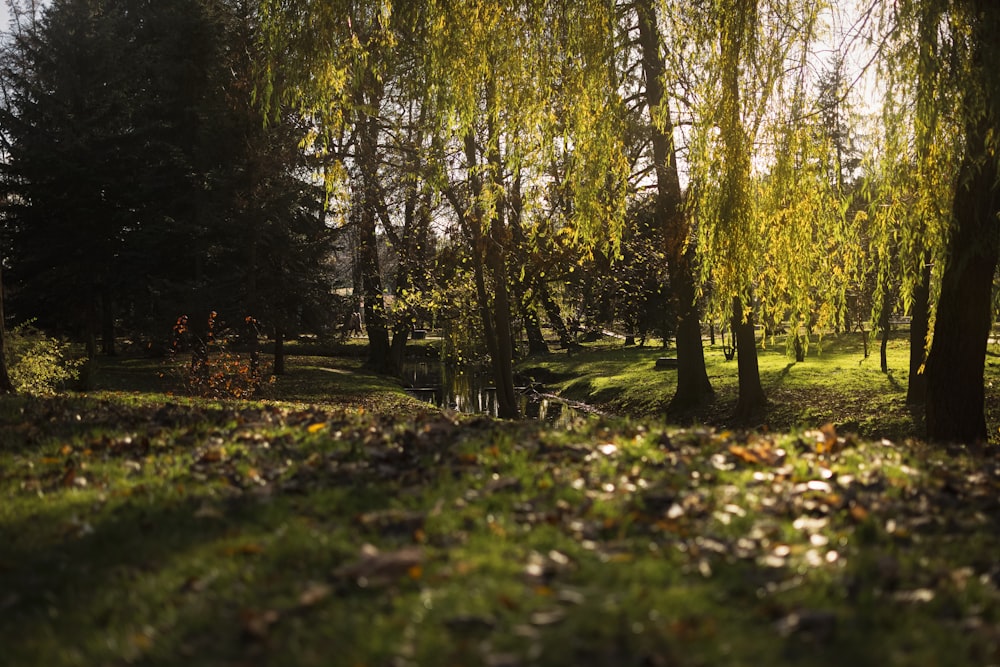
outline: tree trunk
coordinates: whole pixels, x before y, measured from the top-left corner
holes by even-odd
[[[535,278],[534,272],[530,265],[528,248],[522,225],[521,171],[515,169],[510,195],[511,203],[509,221],[512,243],[512,251],[523,271],[514,271],[511,281],[512,287],[522,318],[528,343],[528,351],[531,355],[548,353],[549,349],[544,339],[537,311],[530,293],[530,287]]]
[[[926,364],[927,386],[926,419],[928,438],[937,441],[973,442],[987,440],[985,416],[984,371],[987,342],[991,326],[991,297],[998,252],[998,215],[1000,211],[1000,190],[997,186],[998,173],[996,158],[992,156],[986,121],[982,121],[967,131],[966,155],[961,166],[953,203],[952,228],[937,309],[932,345]]]
[[[513,375],[514,341],[511,323],[512,313],[506,257],[510,244],[505,222],[503,199],[495,204],[496,208],[490,227],[489,241],[486,248],[486,256],[492,273],[494,284],[493,314],[498,356],[494,363],[494,380],[496,384],[498,408],[498,417],[506,419],[518,419],[520,415]],[[487,152],[487,161],[491,167],[490,172],[495,192],[504,192],[501,156],[496,143],[490,140]],[[491,83],[488,93],[489,100],[493,101],[495,92]],[[494,133],[492,122],[488,121],[491,140]]]
[[[359,257],[364,305],[365,322],[369,341],[368,367],[379,373],[390,373],[390,346],[379,262],[376,228],[379,191],[376,154],[379,129],[377,118],[365,111],[359,111],[358,164],[361,175],[361,201],[358,259]],[[370,81],[371,92],[366,96],[366,108],[377,109],[382,98],[378,82]]]
[[[678,367],[676,392],[670,402],[669,410],[673,412],[684,412],[702,405],[710,401],[713,395],[713,389],[708,378],[705,364],[698,308],[695,299],[695,289],[694,280],[689,269],[682,269],[679,275],[675,275],[677,285],[675,295],[678,318],[676,336]]]
[[[480,312],[496,388],[498,417],[506,419],[515,419],[519,417],[513,379],[513,349],[510,325],[510,307],[505,264],[502,254],[502,218],[498,208],[488,235],[484,234],[484,213],[482,209],[482,182],[474,171],[478,164],[478,151],[475,137],[470,133],[465,136],[465,152],[469,167],[473,198],[473,212],[468,225],[474,253],[473,267]],[[486,287],[484,271],[489,271],[494,282],[492,301]]]
[[[563,319],[558,305],[552,297],[547,285],[543,280],[537,279],[535,285],[538,296],[550,325],[556,332],[559,339],[560,348],[565,349],[570,349],[573,345],[573,340]]]
[[[921,282],[914,287],[909,339],[910,348],[909,355],[909,373],[906,403],[912,405],[923,405],[926,400],[926,375],[923,368],[926,358],[927,337],[929,328],[931,267],[928,258],[924,258],[923,265],[921,269]]]
[[[530,303],[524,303],[522,306],[522,312],[525,325],[525,330],[528,343],[528,348],[529,354],[544,354],[549,352],[549,348],[544,338],[536,308]]]
[[[888,323],[887,321],[881,331],[880,354],[880,366],[881,372],[888,374],[889,370],[887,360],[887,346],[890,335],[890,331]]]
[[[859,310],[858,317],[858,329],[862,335],[864,360],[869,357],[869,332],[865,328],[863,318]]]
[[[361,268],[362,291],[364,300],[364,318],[369,344],[367,366],[376,372],[384,373],[389,371],[390,348],[377,252],[377,241],[374,217],[363,213],[359,257]]]
[[[516,419],[520,416],[513,376],[513,339],[510,318],[511,311],[507,284],[505,263],[499,252],[495,250],[492,253],[488,251],[489,262],[493,273],[495,293],[493,303],[493,313],[497,344],[497,356],[494,362],[494,380],[496,384],[498,407],[498,417],[506,419]]]
[[[5,320],[3,310],[3,295],[2,268],[0,268],[0,395],[7,395],[15,392],[8,370],[6,347]]]
[[[101,292],[102,347],[102,353],[106,356],[116,356],[115,339],[115,333],[113,300],[110,287],[104,286]]]
[[[90,360],[96,360],[98,352],[97,336],[98,324],[98,310],[99,308],[93,286],[87,293],[86,314],[86,328],[85,333],[87,358]]]
[[[736,341],[738,368],[738,398],[733,418],[738,422],[745,422],[762,415],[766,409],[767,400],[761,384],[756,346],[754,322],[751,312],[744,313],[741,297],[733,297],[732,327]]]
[[[285,373],[284,333],[281,328],[276,328],[274,333],[273,368],[274,375],[281,375]]]
[[[657,118],[662,123],[651,123],[654,166],[657,182],[655,217],[663,228],[675,310],[678,319],[676,333],[678,368],[677,390],[670,403],[670,411],[685,411],[711,400],[713,393],[706,371],[692,263],[693,246],[689,243],[690,222],[683,208],[679,177],[677,170],[672,121],[668,113],[662,113],[665,99],[663,84],[664,64],[660,54],[660,39],[653,0],[637,0],[636,4],[647,107],[651,118]]]
[[[894,300],[892,292],[888,283],[888,279],[884,278],[882,288],[882,301],[880,309],[879,323],[880,335],[880,366],[881,372],[888,374],[889,370],[888,366],[887,353],[888,342],[891,335],[891,313],[893,306]],[[888,260],[891,266],[898,254],[894,251],[890,256]]]
[[[397,314],[393,327],[392,338],[389,350],[387,370],[391,375],[399,375],[402,371],[406,345],[413,328],[412,318],[407,313]],[[397,274],[397,295],[411,287],[411,260],[409,251],[405,250],[400,255],[400,264]]]

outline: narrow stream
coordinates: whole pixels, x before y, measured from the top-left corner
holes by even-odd
[[[428,361],[409,361],[404,364],[402,379],[407,392],[411,395],[440,407],[467,413],[497,416],[496,390],[489,373],[484,369],[477,367],[454,367],[436,360]],[[519,407],[524,418],[541,420],[556,426],[566,426],[588,415],[585,411],[579,410],[556,398],[523,392],[519,397]]]

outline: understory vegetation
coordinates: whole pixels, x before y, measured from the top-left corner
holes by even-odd
[[[212,400],[176,395],[150,359],[124,358],[102,362],[93,393],[5,397],[0,404],[0,638],[7,664],[281,665],[984,665],[1000,660],[1000,467],[990,448],[929,446],[915,439],[864,439],[843,426],[858,383],[870,383],[870,363],[831,340],[822,353],[787,369],[783,356],[762,353],[762,378],[793,393],[804,375],[824,375],[830,401],[777,407],[778,415],[795,408],[797,425],[781,431],[669,426],[656,418],[581,418],[566,429],[442,412],[405,395],[393,380],[365,374],[358,357],[293,356],[266,401]],[[639,396],[662,393],[672,371],[647,370],[662,351],[595,345],[571,355],[553,354],[544,365],[554,376],[579,363],[583,379],[564,390],[655,413]],[[895,395],[888,389],[869,413],[891,415]],[[709,356],[725,404],[726,364]]]

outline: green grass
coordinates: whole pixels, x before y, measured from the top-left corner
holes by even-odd
[[[786,352],[783,339],[758,350],[761,381],[770,403],[766,416],[751,426],[779,431],[835,423],[839,429],[868,437],[898,439],[920,436],[923,431],[922,414],[904,403],[908,379],[909,347],[904,332],[890,339],[887,354],[889,374],[881,373],[877,339],[870,341],[870,355],[865,359],[860,334],[827,335],[818,344],[814,338],[805,361],[797,364]],[[675,349],[623,347],[618,341],[595,344],[571,355],[562,352],[528,359],[519,364],[519,372],[543,381],[549,390],[574,400],[598,405],[615,414],[646,418],[663,417],[676,386],[676,370],[656,370],[655,359],[676,354]],[[716,393],[715,402],[692,415],[693,422],[728,427],[737,400],[737,361],[725,361],[721,345],[705,345],[707,373]],[[993,382],[1000,382],[1000,364],[993,349],[987,359],[987,397],[990,432],[995,434],[1000,426],[1000,404],[990,391]]]
[[[0,398],[0,663],[14,665],[981,665],[1000,661],[1000,493],[1000,465],[964,448],[934,449],[920,443],[873,442],[812,431],[761,434],[667,427],[655,421],[582,420],[565,430],[472,417],[455,420],[409,401],[391,381],[367,376],[354,360],[300,357],[264,401],[206,401],[169,395],[165,386],[126,392],[154,362],[122,360],[100,370],[101,391],[48,398]],[[659,353],[604,350],[607,378],[626,360]]]

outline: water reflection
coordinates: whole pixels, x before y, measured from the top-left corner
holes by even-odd
[[[420,399],[441,407],[467,413],[497,416],[496,389],[488,372],[480,367],[456,367],[436,361],[413,361],[405,363],[402,377],[407,392]],[[520,411],[524,418],[542,420],[557,426],[567,426],[587,415],[557,399],[524,393],[518,395]]]

